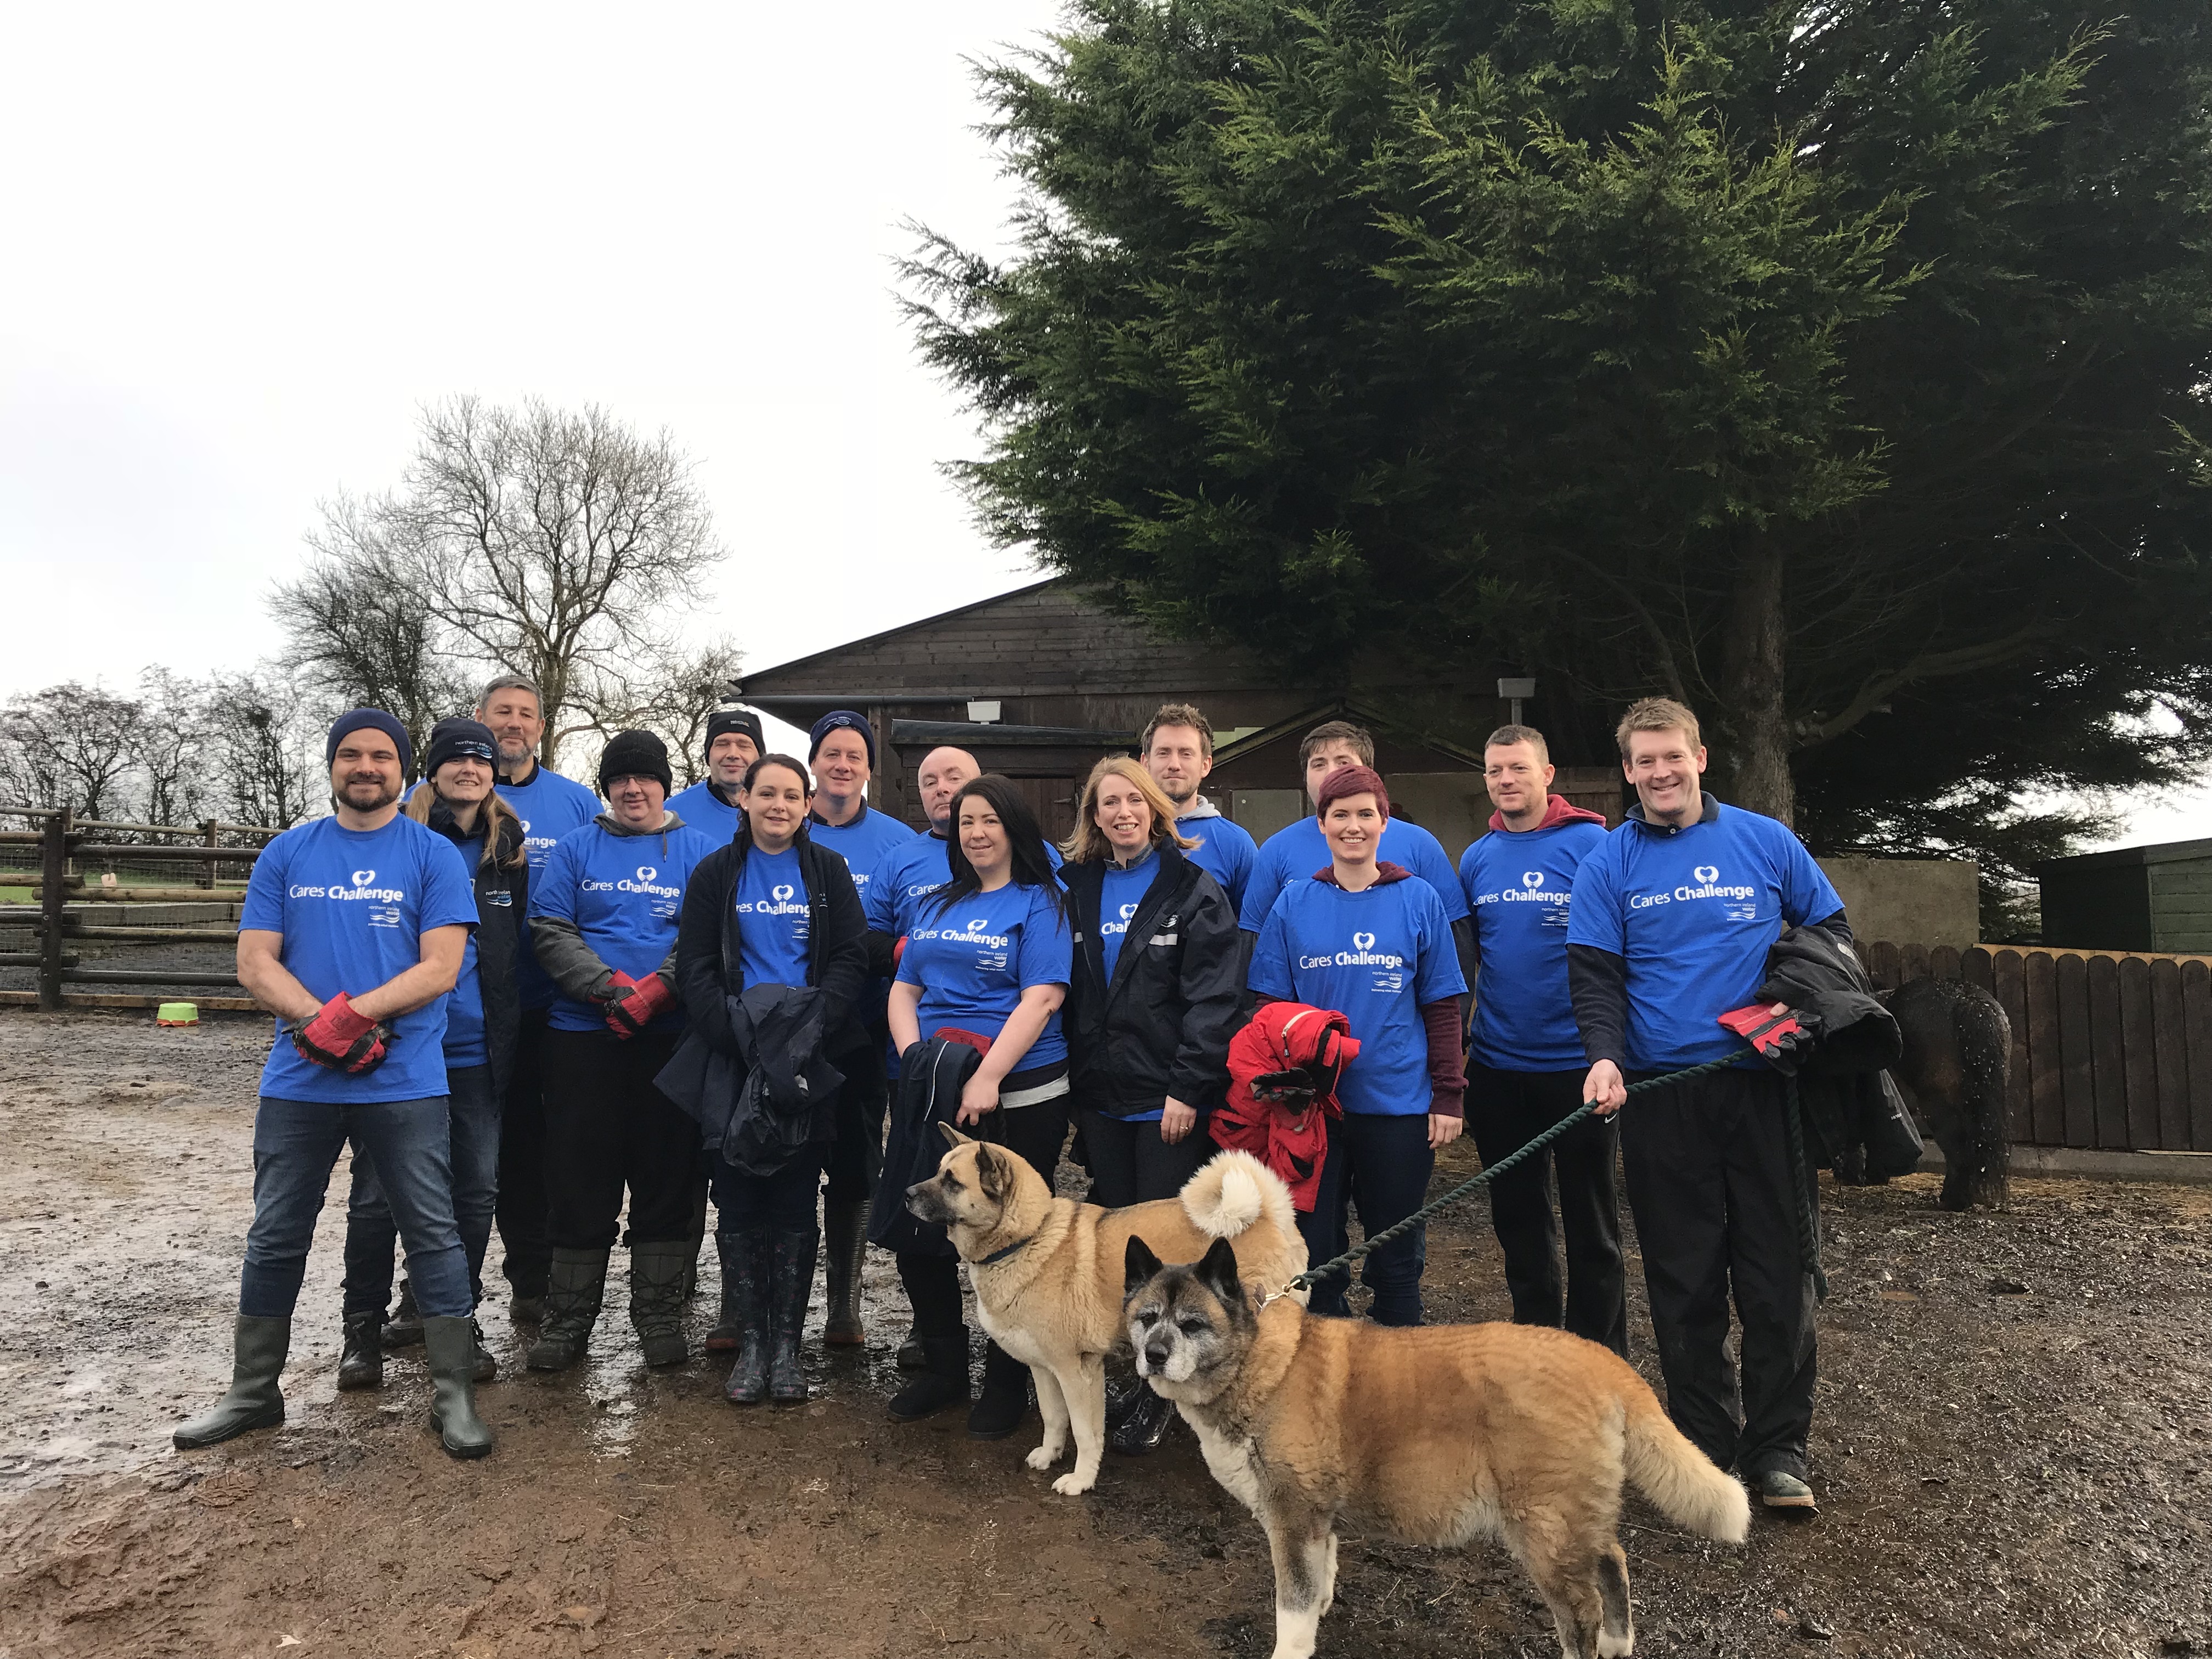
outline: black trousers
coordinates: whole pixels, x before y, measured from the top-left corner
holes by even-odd
[[[772,1175],[760,1176],[740,1172],[715,1154],[712,1160],[712,1189],[720,1229],[726,1233],[764,1231],[787,1233],[813,1233],[817,1227],[816,1198],[821,1185],[826,1144],[811,1145]]]
[[[1638,1236],[1670,1415],[1682,1431],[1720,1468],[1736,1467],[1747,1479],[1775,1468],[1803,1479],[1816,1376],[1814,1288],[1798,1243],[1796,1175],[1784,1117],[1789,1103],[1784,1079],[1765,1069],[1726,1071],[1636,1096],[1620,1114],[1626,1188]],[[1732,1299],[1741,1327],[1741,1374],[1726,1351]]]
[[[851,1056],[839,1056],[840,1068],[847,1073],[836,1103],[836,1134],[828,1153],[825,1200],[829,1205],[864,1204],[872,1200],[882,1166],[888,1086],[883,1066],[883,1045],[872,1041],[864,1059],[856,1049]]]
[[[1628,1351],[1626,1292],[1615,1186],[1618,1118],[1591,1118],[1539,1154],[1495,1181],[1489,1188],[1493,1228],[1502,1248],[1515,1323],[1563,1328],[1626,1356]],[[1494,1164],[1579,1109],[1585,1072],[1535,1073],[1506,1071],[1471,1066],[1466,1109],[1469,1126],[1485,1167]],[[1559,1244],[1565,1235],[1565,1274],[1562,1280]]]
[[[502,1273],[517,1297],[538,1297],[545,1294],[549,1268],[548,1202],[545,1182],[544,1053],[550,1012],[545,1010],[524,1010],[501,1120],[495,1223],[503,1249]]]
[[[608,1031],[574,1032],[552,1030],[547,1032],[545,1099],[549,1236],[553,1247],[576,1249],[606,1249],[617,1242],[625,1188],[629,1194],[630,1243],[673,1243],[689,1238],[694,1218],[693,1193],[702,1179],[697,1125],[655,1088],[653,1079],[673,1055],[677,1034],[643,1033],[624,1040]]]
[[[1092,1179],[1088,1201],[1110,1208],[1175,1197],[1192,1176],[1217,1152],[1202,1117],[1182,1141],[1172,1146],[1163,1141],[1158,1121],[1133,1121],[1091,1109],[1079,1111],[1080,1131]]]
[[[1370,1236],[1398,1223],[1423,1206],[1436,1158],[1428,1143],[1429,1115],[1423,1112],[1403,1115],[1349,1114],[1328,1124],[1328,1148],[1312,1212],[1297,1218],[1310,1264],[1320,1264],[1349,1249],[1348,1212],[1356,1204],[1363,1233]],[[1425,1318],[1420,1287],[1425,1264],[1425,1224],[1363,1258],[1360,1279],[1372,1293],[1369,1316],[1380,1326],[1419,1326]],[[1349,1273],[1340,1267],[1314,1283],[1309,1307],[1322,1316],[1349,1316]]]
[[[1071,1112],[1066,1097],[1024,1107],[1000,1109],[985,1115],[975,1127],[975,1138],[1002,1146],[1023,1158],[1051,1184],[1067,1134]],[[957,1257],[902,1251],[896,1254],[897,1267],[915,1315],[915,1335],[923,1339],[955,1337],[963,1329]]]

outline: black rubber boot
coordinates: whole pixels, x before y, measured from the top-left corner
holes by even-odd
[[[252,1430],[283,1425],[286,1411],[279,1382],[289,1350],[290,1318],[240,1316],[235,1320],[234,1376],[230,1389],[211,1410],[179,1425],[173,1433],[173,1443],[180,1449],[199,1449],[220,1443]]]
[[[372,1311],[346,1316],[343,1326],[343,1351],[336,1384],[341,1392],[379,1389],[384,1378],[380,1336],[384,1321],[380,1312]]]
[[[703,1340],[703,1348],[708,1352],[727,1352],[738,1349],[743,1322],[739,1304],[738,1253],[753,1235],[719,1230],[714,1236],[720,1266],[721,1285],[719,1318]]]
[[[823,1341],[825,1346],[860,1346],[866,1342],[861,1311],[862,1270],[866,1251],[866,1228],[870,1206],[865,1202],[824,1205],[823,1243],[827,1307]]]
[[[1148,1455],[1159,1448],[1176,1419],[1174,1404],[1139,1384],[1139,1398],[1133,1401],[1121,1422],[1109,1433],[1108,1446],[1115,1453],[1133,1456]]]
[[[434,1388],[430,1421],[446,1450],[455,1458],[473,1459],[487,1455],[496,1443],[494,1432],[477,1414],[474,1401],[474,1374],[479,1351],[473,1320],[464,1317],[428,1316],[422,1321],[427,1364]]]
[[[771,1333],[769,1376],[770,1401],[778,1405],[804,1404],[809,1395],[800,1355],[801,1337],[813,1280],[820,1235],[811,1226],[805,1231],[775,1235],[770,1293]]]
[[[649,1367],[665,1367],[683,1364],[690,1355],[681,1325],[685,1271],[696,1256],[691,1240],[683,1240],[632,1243],[630,1249],[630,1318],[639,1335],[643,1360]]]
[[[1007,1437],[1018,1429],[1028,1410],[1031,1380],[1029,1366],[1008,1355],[994,1341],[987,1343],[982,1386],[969,1413],[968,1430],[970,1437],[994,1440]]]
[[[416,1308],[410,1279],[402,1277],[396,1306],[390,1319],[384,1325],[381,1334],[383,1346],[395,1348],[415,1345],[423,1340],[422,1318]]]
[[[738,1357],[725,1382],[725,1400],[739,1406],[758,1405],[767,1398],[771,1335],[770,1291],[770,1237],[763,1231],[718,1232],[718,1246],[722,1261],[724,1317],[731,1325]]]
[[[582,1357],[602,1305],[610,1250],[577,1250],[556,1248],[551,1252],[545,1310],[538,1338],[527,1352],[525,1362],[532,1370],[562,1370],[570,1368]]]
[[[969,1352],[965,1328],[956,1336],[921,1340],[926,1368],[889,1401],[888,1416],[895,1423],[917,1420],[969,1400]]]

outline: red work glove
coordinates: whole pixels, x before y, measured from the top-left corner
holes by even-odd
[[[643,1030],[654,1018],[674,1005],[675,994],[659,973],[648,974],[641,981],[617,970],[612,975],[614,994],[606,1005],[605,1023],[618,1038],[627,1039]]]
[[[325,1002],[316,1015],[288,1022],[284,1028],[300,1054],[313,1064],[359,1076],[372,1070],[386,1058],[390,1028],[359,1014],[342,992]]]
[[[1777,1013],[1777,1005],[1759,1003],[1731,1011],[1718,1017],[1717,1022],[1750,1044],[1761,1057],[1786,1074],[1793,1074],[1814,1046],[1812,1036],[1801,1025],[1793,1011],[1784,1006]]]

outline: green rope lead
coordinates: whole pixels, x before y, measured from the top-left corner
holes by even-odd
[[[1395,1240],[1553,1144],[1595,1112],[1596,1102],[1585,1102],[1574,1112],[1537,1135],[1522,1147],[1395,1224],[1365,1238],[1362,1243],[1325,1263],[1307,1269],[1285,1284],[1277,1297],[1301,1288],[1310,1288],[1322,1277],[1356,1261],[1379,1247]],[[1631,1095],[1732,1067],[1750,1051],[1747,1050],[1629,1085],[1626,1092]],[[1794,1089],[1791,1102],[1794,1127]]]

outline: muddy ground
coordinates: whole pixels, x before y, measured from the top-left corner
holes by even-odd
[[[1111,1459],[1093,1495],[1060,1499],[1020,1463],[1035,1429],[996,1444],[969,1442],[959,1414],[899,1428],[881,1415],[903,1311],[885,1263],[871,1268],[872,1343],[863,1355],[825,1360],[810,1341],[815,1399],[803,1409],[738,1411],[720,1401],[715,1364],[648,1375],[623,1321],[603,1321],[588,1364],[565,1376],[527,1376],[503,1311],[486,1319],[506,1374],[480,1395],[504,1442],[488,1462],[454,1464],[428,1436],[419,1359],[399,1358],[381,1395],[335,1395],[338,1196],[325,1213],[287,1376],[290,1424],[205,1453],[171,1452],[169,1426],[220,1392],[250,1186],[250,1122],[265,1027],[241,1018],[173,1033],[134,1018],[6,1012],[0,1028],[0,1655],[338,1655],[848,1656],[1264,1656],[1271,1644],[1270,1570],[1258,1528],[1212,1484],[1187,1437],[1144,1462]],[[1924,1176],[1881,1189],[1826,1192],[1827,1304],[1814,1464],[1825,1510],[1810,1526],[1760,1521],[1742,1551],[1688,1540],[1637,1505],[1624,1532],[1646,1655],[2212,1654],[2211,1191],[2021,1180],[2009,1214],[1946,1216]],[[1557,1651],[1540,1604],[1495,1550],[1437,1553],[1349,1535],[1323,1656],[1537,1656]],[[1480,1201],[1431,1232],[1430,1283],[1437,1316],[1495,1318],[1505,1310],[1498,1255]],[[1639,1293],[1633,1328],[1647,1374],[1651,1346]]]

